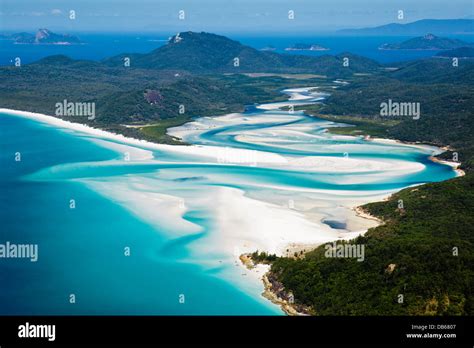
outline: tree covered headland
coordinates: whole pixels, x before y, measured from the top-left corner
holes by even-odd
[[[312,307],[316,315],[474,315],[474,175],[470,174],[464,177],[403,190],[393,196],[389,201],[366,204],[363,209],[384,219],[385,224],[371,229],[363,236],[349,242],[365,244],[365,260],[360,262],[353,258],[326,258],[324,245],[308,253],[303,259],[279,258],[272,264],[271,271],[284,284],[285,288],[292,291],[297,301]],[[403,201],[403,209],[399,209],[399,199]]]
[[[362,207],[367,212],[382,219],[384,223],[348,243],[365,245],[364,262],[359,262],[354,258],[330,258],[325,255],[325,245],[305,254],[304,258],[281,257],[272,263],[271,276],[281,282],[287,291],[293,293],[297,303],[311,307],[315,315],[474,315],[474,175],[473,171],[474,157],[474,73],[474,60],[463,60],[458,67],[453,67],[450,59],[428,59],[401,64],[396,70],[372,76],[352,79],[349,84],[333,91],[323,105],[303,106],[305,110],[319,117],[355,125],[351,127],[336,128],[329,130],[340,134],[367,135],[446,146],[450,149],[439,157],[459,161],[467,175],[447,181],[402,190],[387,201],[368,204]],[[418,120],[408,117],[381,117],[380,104],[390,99],[401,102],[420,102],[422,115]]]
[[[467,175],[447,181],[402,190],[387,201],[369,204],[363,207],[368,212],[383,219],[384,223],[349,243],[364,243],[365,259],[326,257],[324,245],[297,258],[278,257],[257,253],[251,256],[258,262],[271,263],[271,276],[293,293],[296,302],[311,307],[316,315],[474,315],[474,175],[472,171],[474,164],[474,59],[461,59],[456,67],[452,63],[453,52],[441,57],[383,66],[369,59],[345,53],[336,56],[326,55],[314,57],[261,52],[224,37],[212,34],[187,32],[173,37],[168,44],[150,53],[121,55],[98,62],[74,60],[64,56],[54,56],[20,67],[0,67],[1,107],[44,113],[54,115],[54,105],[66,99],[73,102],[95,102],[97,116],[93,121],[82,118],[67,118],[73,122],[78,122],[130,136],[157,142],[175,143],[179,140],[166,135],[167,128],[179,125],[196,117],[242,111],[246,105],[285,99],[280,93],[283,88],[333,85],[334,79],[343,78],[351,83],[330,90],[331,96],[322,104],[303,107],[316,116],[352,124],[356,127],[334,128],[334,132],[365,134],[450,147],[441,157],[451,160],[457,155]],[[380,105],[390,99],[399,102],[421,103],[421,117],[417,120],[407,117],[380,117]],[[250,72],[289,74],[295,73],[312,75],[305,80],[288,76],[246,76]],[[130,58],[131,66],[123,66],[124,58]]]

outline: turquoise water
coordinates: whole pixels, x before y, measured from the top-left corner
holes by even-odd
[[[155,228],[142,222],[127,211],[79,183],[64,181],[34,181],[22,180],[23,176],[51,166],[74,162],[101,161],[116,158],[117,154],[85,140],[33,121],[1,114],[0,121],[2,153],[0,158],[1,176],[0,189],[1,195],[0,208],[1,231],[0,242],[35,243],[39,244],[39,260],[35,263],[22,259],[0,259],[0,314],[201,314],[280,314],[278,309],[250,296],[198,266],[181,261],[187,254],[185,247],[189,240],[166,240]],[[76,199],[76,210],[69,209],[69,197]],[[22,162],[14,162],[14,154],[18,151],[22,153]],[[76,294],[76,304],[68,303],[70,294]],[[128,258],[124,256],[124,247],[130,247],[131,254]],[[179,294],[185,294],[185,304],[179,304]]]
[[[196,144],[261,151],[297,158],[308,156],[337,157],[348,151],[351,158],[365,160],[394,160],[425,165],[422,169],[389,175],[386,169],[343,171],[310,171],[262,164],[255,166],[215,163],[190,154],[180,154],[158,149],[151,149],[155,160],[127,163],[121,160],[121,153],[92,141],[94,137],[70,131],[63,131],[41,123],[6,114],[0,114],[0,193],[1,242],[39,244],[39,259],[36,263],[23,259],[0,259],[0,314],[144,314],[187,315],[210,314],[240,315],[253,314],[266,315],[281,314],[280,309],[260,296],[261,284],[248,287],[242,285],[241,269],[218,246],[209,252],[198,251],[204,246],[209,246],[218,229],[217,221],[213,215],[215,203],[199,200],[212,194],[214,187],[238,188],[250,194],[272,197],[286,194],[298,200],[301,191],[308,195],[314,190],[323,190],[328,193],[345,190],[348,198],[384,191],[388,192],[419,183],[444,180],[456,176],[452,168],[428,160],[433,150],[399,145],[368,142],[361,138],[333,137],[324,132],[329,122],[309,118],[301,113],[293,115],[283,112],[251,108],[244,116],[256,120],[260,117],[295,117],[291,120],[285,119],[251,124],[233,123],[210,128],[190,135],[188,140]],[[198,229],[192,233],[177,233],[166,221],[165,213],[155,210],[158,221],[153,221],[141,214],[148,201],[135,201],[133,208],[126,199],[136,193],[155,194],[184,197],[188,208],[182,218]],[[244,141],[239,136],[246,133],[260,136],[259,141]],[[277,133],[292,127],[305,127],[305,132]],[[276,132],[279,142],[267,139],[267,131]],[[338,231],[345,223],[327,218]],[[15,152],[21,152],[22,162],[14,162]],[[69,209],[70,198],[76,199],[76,209]],[[76,295],[76,304],[69,303],[69,294]],[[129,247],[132,255],[124,256],[124,247]],[[344,204],[336,200],[330,210]],[[326,200],[314,194],[309,200]],[[180,303],[180,294],[184,294],[186,302]]]

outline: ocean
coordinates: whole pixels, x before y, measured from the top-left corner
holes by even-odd
[[[39,122],[12,115],[7,112],[0,113],[0,219],[1,223],[0,242],[38,244],[38,262],[21,259],[2,259],[0,270],[0,315],[75,315],[80,314],[157,315],[280,315],[283,311],[260,295],[263,289],[258,273],[253,275],[235,260],[238,254],[264,247],[274,252],[281,249],[287,241],[312,242],[333,240],[363,229],[365,222],[351,211],[352,206],[379,199],[402,188],[426,182],[445,180],[456,176],[451,167],[430,161],[428,157],[438,152],[435,148],[365,140],[360,137],[342,137],[328,134],[325,129],[336,124],[308,117],[300,112],[292,114],[278,110],[270,104],[262,108],[255,106],[245,113],[216,118],[205,117],[170,131],[201,147],[157,147],[133,144]],[[295,91],[287,94],[310,99],[317,96],[307,91]],[[318,215],[309,222],[301,213],[305,210],[316,210]],[[132,154],[132,161],[123,160],[124,149]],[[254,164],[244,163],[249,155],[256,156]],[[286,206],[290,199],[294,206]]]
[[[345,52],[361,55],[386,64],[435,56],[438,51],[389,51],[377,50],[380,45],[386,43],[394,43],[404,41],[412,37],[368,37],[346,36],[324,36],[312,35],[290,37],[284,36],[241,36],[230,33],[230,38],[257,49],[261,49],[271,45],[275,48],[275,52],[289,54],[320,55],[329,54],[333,55]],[[20,57],[23,64],[31,63],[47,56],[61,54],[77,59],[100,60],[123,53],[147,53],[165,44],[170,36],[177,33],[155,34],[94,34],[76,33],[87,44],[81,45],[26,45],[16,44],[8,40],[0,40],[0,65],[12,65],[16,57]],[[297,43],[318,44],[330,49],[329,51],[285,51],[285,48],[290,47]],[[474,37],[465,35],[452,37],[474,43]]]
[[[90,162],[110,160],[117,157],[117,153],[98,146],[85,139],[30,120],[0,114],[0,139],[2,151],[0,155],[1,199],[0,204],[1,242],[38,244],[39,256],[37,263],[21,259],[4,259],[0,268],[0,315],[16,314],[31,315],[48,314],[195,314],[279,314],[278,308],[270,306],[261,299],[252,297],[216,277],[208,270],[203,271],[199,266],[181,261],[187,254],[184,248],[175,254],[166,251],[172,242],[160,236],[160,232],[121,207],[81,184],[73,181],[54,180],[45,182],[24,180],[24,176],[45,168],[75,162]],[[21,152],[21,162],[14,162],[15,152]],[[76,203],[76,209],[70,209],[69,203],[72,197]],[[75,295],[75,304],[69,303],[71,293]],[[130,247],[130,256],[125,256],[125,247]],[[185,303],[180,303],[180,294],[185,294]]]

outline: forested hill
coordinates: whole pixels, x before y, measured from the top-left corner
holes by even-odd
[[[126,126],[155,124],[168,119],[176,119],[166,126],[184,122],[195,116],[216,115],[244,110],[244,105],[281,98],[280,89],[304,86],[305,82],[286,77],[264,77],[256,79],[245,77],[228,78],[225,73],[261,72],[280,71],[285,73],[304,72],[325,78],[350,77],[357,73],[376,73],[382,70],[379,64],[369,59],[349,54],[316,57],[285,55],[259,51],[222,36],[206,33],[185,32],[173,36],[167,44],[147,54],[125,54],[102,61],[75,60],[63,55],[49,56],[34,63],[17,67],[0,67],[0,87],[2,91],[2,107],[38,112],[55,115],[55,104],[64,100],[95,103],[97,116],[93,121],[71,118],[72,122],[87,122],[102,128],[158,142],[171,140],[162,136],[167,128],[160,129],[161,136],[149,138],[150,131],[144,135],[138,129]],[[178,113],[182,104],[184,113]],[[310,78],[306,83],[315,84]],[[326,83],[319,78],[318,83]]]
[[[365,119],[377,128],[377,136],[392,138],[412,142],[423,142],[441,146],[450,146],[452,150],[458,152],[458,157],[464,169],[474,168],[474,118],[472,114],[474,107],[474,60],[461,60],[458,67],[453,67],[451,59],[433,58],[404,63],[396,69],[380,75],[354,79],[351,83],[331,92],[331,96],[327,99],[322,107],[304,107],[311,113],[342,122],[351,123],[351,117],[357,117],[363,124]],[[420,103],[420,116],[417,120],[406,116],[399,116],[381,117],[380,112],[380,105],[390,99],[395,102]],[[452,159],[453,153],[447,152],[442,156],[447,159]]]
[[[447,181],[408,188],[395,194],[387,201],[368,204],[361,208],[383,220],[383,224],[370,230],[364,235],[348,242],[350,244],[363,244],[366,250],[363,263],[351,258],[327,258],[324,245],[298,258],[271,258],[271,279],[281,283],[287,292],[292,291],[297,304],[311,307],[315,315],[474,315],[474,172],[474,119],[473,115],[474,105],[473,60],[460,60],[458,66],[453,66],[451,59],[434,58],[399,64],[396,68],[379,75],[352,79],[350,83],[335,90],[323,105],[302,107],[309,112],[332,120],[355,124],[355,127],[346,127],[338,134],[371,134],[414,142],[431,143],[441,146],[449,145],[452,150],[441,155],[446,159],[453,160],[453,151],[457,152],[466,175]],[[380,105],[389,99],[398,102],[420,102],[422,114],[418,120],[411,117],[381,117]]]
[[[75,60],[63,55],[57,55],[44,58],[34,63],[17,67],[0,67],[1,107],[55,115],[56,103],[66,100],[70,102],[95,102],[96,117],[92,120],[82,117],[66,117],[68,121],[83,123],[129,136],[157,142],[177,143],[166,134],[166,128],[178,125],[190,120],[194,117],[213,116],[242,111],[248,104],[285,100],[280,90],[290,87],[300,87],[325,83],[321,78],[302,80],[277,76],[271,77],[254,78],[243,75],[226,75],[222,74],[204,75],[191,74],[185,70],[153,69],[145,69],[134,66],[126,67],[111,67],[99,62],[84,60]],[[152,124],[155,128],[140,128]]]
[[[344,29],[339,31],[340,34],[347,35],[370,36],[416,36],[423,35],[427,33],[432,33],[436,35],[444,35],[467,34],[472,33],[472,29],[474,25],[474,19],[424,19],[408,23],[392,23],[380,26],[370,28],[350,29]]]
[[[365,245],[365,260],[360,262],[353,258],[325,258],[325,246],[320,247],[306,254],[304,259],[279,258],[272,264],[271,271],[286,288],[292,291],[298,303],[311,306],[317,315],[474,315],[474,174],[462,178],[405,189],[396,194],[388,201],[368,204],[363,208],[386,221],[384,225],[371,229],[364,235],[348,243]],[[403,201],[403,209],[398,208],[399,200]]]
[[[148,69],[168,69],[183,70],[196,73],[217,73],[227,72],[231,73],[248,72],[279,72],[292,73],[301,72],[333,76],[349,76],[355,73],[361,73],[376,72],[380,67],[378,63],[370,59],[348,53],[341,54],[336,56],[328,55],[317,57],[298,55],[282,54],[260,51],[223,36],[208,33],[184,32],[171,37],[167,44],[147,54],[122,54],[103,61],[106,65],[115,67],[123,66],[125,59],[129,57],[131,66]],[[344,58],[348,58],[346,66],[344,64]]]
[[[441,37],[431,34],[428,34],[423,36],[414,38],[404,41],[400,43],[390,44],[384,44],[378,48],[380,49],[387,50],[442,50],[455,49],[463,47],[467,47],[472,46],[472,44],[458,39],[454,39]]]

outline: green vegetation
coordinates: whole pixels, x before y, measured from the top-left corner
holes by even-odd
[[[297,304],[312,307],[310,312],[319,315],[474,315],[474,176],[472,172],[474,156],[474,120],[471,113],[474,108],[472,62],[463,61],[457,71],[453,70],[449,60],[432,59],[401,64],[397,69],[374,76],[352,78],[349,84],[331,92],[331,96],[322,104],[300,107],[309,113],[321,118],[349,124],[353,126],[328,129],[332,133],[354,135],[365,134],[414,142],[432,143],[441,146],[448,145],[458,153],[462,166],[468,173],[465,177],[403,190],[391,197],[389,201],[369,204],[363,207],[368,212],[384,220],[384,224],[368,231],[365,235],[349,242],[365,245],[365,261],[359,262],[355,259],[325,257],[324,245],[306,254],[303,258],[281,257],[273,262],[270,277],[293,293]],[[421,117],[418,121],[408,117],[380,117],[380,104],[390,99],[402,102],[421,102]],[[452,151],[448,151],[439,157],[452,159]],[[403,209],[398,208],[399,199],[403,201]],[[399,295],[403,295],[403,302],[399,303]]]
[[[167,70],[181,70],[196,73],[224,73],[263,72],[304,73],[319,74],[329,76],[351,76],[355,73],[377,72],[380,67],[378,63],[370,59],[352,54],[347,52],[336,56],[328,55],[316,57],[301,55],[280,54],[272,52],[262,52],[226,37],[209,33],[182,32],[178,35],[173,36],[167,44],[147,54],[123,54],[104,60],[103,64],[113,67],[123,66],[124,58],[130,58],[132,66],[139,68]],[[351,63],[347,66],[343,67],[343,58],[348,58]]]
[[[386,138],[389,136],[388,129],[395,126],[401,122],[400,120],[390,120],[379,118],[371,118],[356,116],[343,116],[325,115],[319,114],[318,118],[324,119],[339,123],[347,124],[350,126],[342,127],[332,127],[327,129],[334,134],[358,136],[359,135],[368,135],[374,137],[381,137]]]
[[[96,115],[95,120],[89,120],[85,117],[63,117],[69,121],[83,123],[110,131],[153,141],[175,143],[171,137],[159,136],[159,130],[142,132],[138,129],[125,127],[131,125],[165,124],[161,121],[173,118],[178,119],[166,124],[173,126],[199,116],[215,115],[243,111],[245,104],[254,102],[253,96],[238,88],[230,88],[220,81],[186,75],[178,77],[162,72],[105,68],[100,65],[96,70],[86,62],[76,62],[64,65],[51,64],[51,58],[47,62],[20,68],[0,68],[0,87],[2,91],[1,107],[55,115],[55,104],[64,100],[71,102],[94,102]],[[147,96],[151,93],[156,95],[156,100],[147,100]],[[183,114],[179,114],[181,105],[183,105]]]
[[[463,47],[459,48],[440,52],[435,56],[442,57],[451,58],[455,57],[460,58],[470,58],[474,57],[474,47]]]
[[[79,38],[73,35],[53,33],[47,29],[40,29],[34,34],[24,32],[11,34],[0,34],[0,38],[8,40],[12,40],[18,44],[63,44],[66,42],[69,44],[81,44],[82,42]]]
[[[302,107],[308,112],[321,118],[354,125],[329,129],[336,134],[362,134],[449,146],[458,153],[462,166],[469,173],[465,177],[403,190],[387,201],[364,206],[367,211],[383,219],[385,223],[350,242],[365,244],[365,260],[326,258],[323,246],[303,255],[288,258],[256,252],[250,256],[256,262],[272,263],[270,278],[282,284],[294,293],[296,301],[313,309],[319,315],[474,315],[473,285],[474,255],[474,176],[471,172],[474,164],[474,117],[474,62],[468,59],[460,60],[458,67],[453,67],[450,59],[435,58],[395,64],[385,69],[371,60],[346,53],[336,56],[325,55],[318,57],[287,55],[258,51],[221,36],[203,33],[182,33],[181,40],[166,45],[148,54],[125,54],[99,62],[73,60],[63,56],[53,56],[20,68],[0,67],[1,107],[54,114],[56,102],[96,102],[96,120],[68,117],[70,121],[84,123],[128,136],[159,142],[175,144],[178,140],[166,135],[167,128],[177,126],[195,117],[242,111],[247,104],[286,100],[280,89],[315,85],[330,91],[331,95],[323,104]],[[380,104],[389,100],[400,102],[420,102],[422,115],[418,121],[408,117],[380,117]],[[343,78],[351,83],[330,90],[333,78]],[[245,72],[279,73],[279,75],[244,75]],[[131,68],[123,67],[123,57],[131,57]],[[293,77],[288,73],[308,74],[305,79]],[[348,67],[341,66],[343,57],[351,59]],[[449,150],[440,157],[453,158]],[[234,66],[234,57],[239,57],[239,66]],[[398,208],[398,200],[403,200],[403,209]],[[182,104],[186,108],[183,115],[179,111]],[[402,304],[398,302],[400,293],[404,296]],[[459,255],[452,255],[456,246]]]
[[[286,100],[286,96],[279,91],[284,88],[305,86],[309,83],[321,85],[329,84],[326,79],[314,78],[305,79],[276,76],[251,77],[240,74],[212,74],[196,76],[183,71],[116,67],[109,67],[101,63],[81,60],[73,60],[65,56],[50,56],[35,63],[20,67],[0,67],[0,87],[2,91],[1,107],[55,115],[55,104],[66,99],[70,102],[94,102],[96,106],[96,118],[92,121],[84,117],[65,117],[68,121],[84,123],[123,135],[161,143],[175,144],[180,142],[166,134],[166,127],[178,126],[195,117],[220,115],[228,113],[243,111],[245,106],[256,103]],[[154,125],[154,128],[140,128],[141,125]],[[184,106],[184,114],[180,113],[180,105]]]
[[[253,96],[254,103],[264,103],[288,100],[288,96],[280,92],[284,89],[289,88],[307,87],[309,85],[315,85],[321,88],[319,90],[329,89],[333,84],[331,80],[323,77],[312,77],[304,79],[300,79],[297,74],[294,79],[290,73],[284,77],[276,75],[272,76],[251,77],[244,74],[224,74],[220,75],[206,75],[206,77],[224,83],[227,88],[238,88]]]
[[[366,235],[350,241],[365,245],[365,260],[359,263],[356,259],[324,257],[324,245],[306,254],[304,259],[279,258],[272,264],[271,271],[287,290],[291,290],[299,303],[311,306],[317,315],[474,315],[474,174],[465,177],[403,190],[392,197],[389,201],[369,204],[363,207],[370,213],[383,219],[385,224],[369,230]],[[398,209],[398,200],[403,200],[404,209]],[[403,294],[403,303],[399,303],[399,294]]]
[[[333,127],[329,128],[329,131],[334,134],[347,135],[357,136],[358,135],[368,135],[376,137],[387,137],[386,127],[392,126],[390,123],[382,121],[380,123],[376,121],[365,121],[359,118],[351,117],[337,117],[337,116],[331,119],[341,123],[348,123],[355,126],[341,127]]]
[[[381,76],[374,76],[362,78],[353,78],[351,83],[333,91],[330,97],[325,101],[324,105],[315,105],[304,107],[307,112],[319,117],[334,121],[339,121],[356,125],[355,129],[350,127],[345,129],[333,128],[329,131],[341,134],[365,134],[396,139],[409,142],[419,142],[442,146],[449,145],[452,150],[445,153],[439,157],[449,160],[453,158],[453,151],[458,152],[458,159],[462,164],[462,169],[469,169],[473,167],[474,161],[474,119],[471,114],[474,109],[474,82],[471,77],[466,77],[474,68],[474,62],[465,62],[447,79],[446,74],[446,69],[453,69],[448,60],[438,59],[425,60],[426,64],[422,66],[420,62],[412,63],[398,70],[386,73]],[[380,117],[380,105],[390,99],[396,102],[420,103],[421,114],[418,120],[406,116],[392,117]],[[421,69],[431,69],[428,81],[420,82],[418,77],[427,73]],[[405,69],[409,69],[408,73],[400,73]],[[457,83],[451,80],[459,76]],[[439,84],[439,80],[446,81]]]
[[[277,260],[277,256],[274,254],[269,254],[265,252],[259,252],[257,251],[251,254],[250,255],[251,259],[256,263],[271,263]]]
[[[474,61],[470,59],[460,59],[458,66],[453,66],[452,60],[440,58],[432,58],[394,64],[398,67],[386,76],[404,82],[419,83],[424,85],[436,83],[437,84],[453,84],[454,86],[465,85],[474,85]]]
[[[148,140],[159,143],[178,144],[183,144],[180,140],[166,134],[168,128],[176,127],[184,124],[189,121],[189,117],[178,117],[159,121],[157,123],[149,126],[145,126],[139,129],[145,136]]]
[[[448,38],[439,37],[432,34],[428,34],[424,36],[412,38],[403,42],[394,44],[383,44],[379,49],[394,50],[402,49],[405,50],[439,50],[456,49],[462,47],[466,47],[472,44],[461,40]]]

